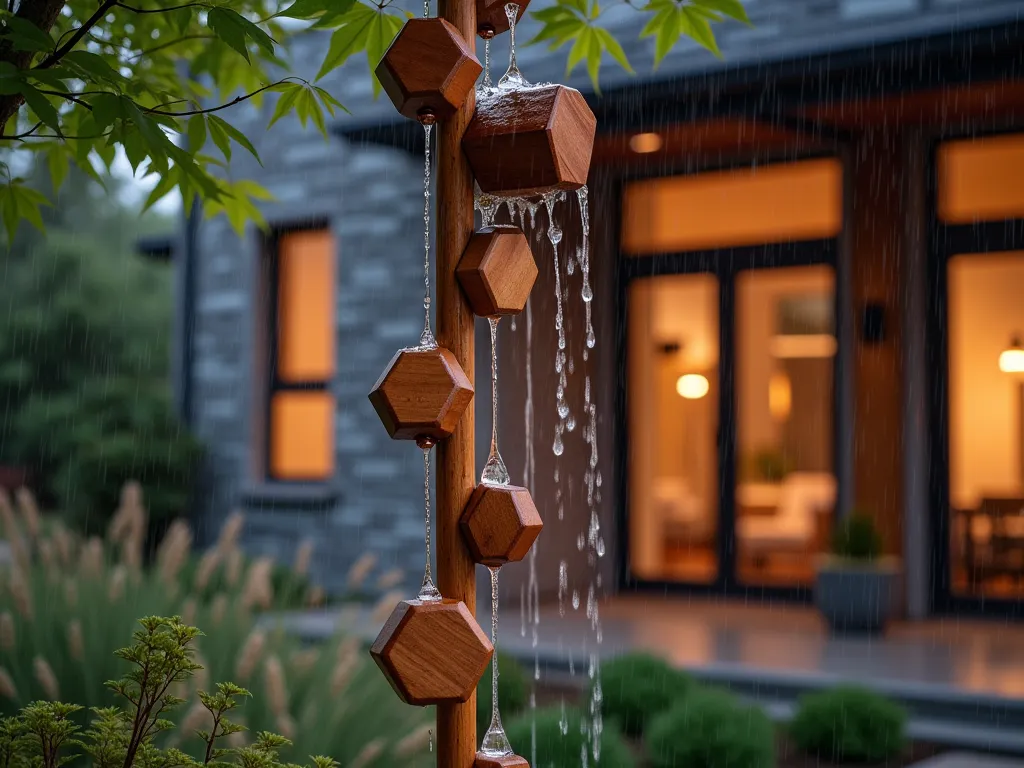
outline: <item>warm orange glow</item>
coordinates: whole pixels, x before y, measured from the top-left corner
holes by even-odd
[[[633,254],[681,251],[830,237],[837,235],[842,225],[842,166],[837,159],[821,159],[727,171],[671,177],[631,183],[625,190],[622,227],[624,249]]]
[[[640,154],[646,154],[656,152],[662,148],[663,140],[660,134],[656,133],[641,133],[631,136],[629,143],[630,149],[634,152]]]
[[[331,476],[334,466],[333,428],[334,424],[334,398],[326,392],[286,392],[275,393],[271,403],[271,419],[270,472],[273,478],[283,480],[322,480]]]
[[[1024,133],[972,140],[948,142],[941,146],[938,155],[938,205],[940,217],[945,221],[955,223],[1024,217]]]
[[[771,340],[771,352],[774,357],[780,359],[805,358],[826,358],[833,357],[837,350],[837,339],[830,334],[808,334],[802,335],[792,334],[790,335],[776,335]]]
[[[278,303],[278,348],[277,377],[286,382],[322,381],[333,376],[335,363],[334,324],[334,271],[335,251],[333,238],[329,230],[308,230],[285,234],[279,240]]]

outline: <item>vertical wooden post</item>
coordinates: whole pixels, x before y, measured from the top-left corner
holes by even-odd
[[[475,92],[471,93],[455,116],[438,123],[436,213],[436,318],[438,342],[454,354],[471,382],[475,382],[474,365],[474,316],[457,284],[455,269],[473,231],[474,222],[472,174],[461,148],[462,139],[475,111]],[[445,598],[462,600],[475,616],[476,606],[475,566],[460,534],[459,517],[475,485],[474,411],[472,407],[466,411],[453,435],[438,444],[436,480],[437,558],[438,587]],[[464,704],[442,704],[437,707],[437,756],[439,768],[472,768],[476,750],[476,693]],[[438,15],[453,24],[461,33],[471,50],[475,50],[476,20],[475,0],[439,0]]]

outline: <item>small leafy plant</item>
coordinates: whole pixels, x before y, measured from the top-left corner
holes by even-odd
[[[766,714],[758,708],[741,704],[734,696],[725,691],[710,689],[697,689],[653,720],[645,740],[652,768],[673,768],[680,765],[689,768],[775,768],[774,729]]]
[[[632,737],[639,737],[653,718],[670,707],[693,687],[691,678],[659,657],[643,653],[633,653],[620,656],[602,665],[601,670],[601,691],[602,711],[606,719],[617,721],[623,732]]]
[[[901,706],[872,691],[855,687],[839,687],[831,690],[807,695],[801,699],[797,712],[790,726],[790,733],[794,742],[803,752],[819,758],[839,761],[876,762],[898,755],[903,748],[906,713]]]
[[[17,715],[0,720],[0,761],[10,768],[57,768],[86,755],[96,768],[196,768],[200,766],[254,768],[286,768],[279,758],[280,749],[292,743],[283,736],[261,731],[250,746],[220,747],[221,741],[246,729],[227,717],[251,693],[231,682],[218,682],[215,693],[201,691],[198,695],[208,727],[195,730],[204,747],[199,758],[172,746],[159,746],[155,737],[176,727],[166,716],[187,700],[175,694],[176,687],[186,683],[203,667],[196,662],[195,640],[202,634],[197,628],[182,623],[180,617],[143,617],[130,645],[117,651],[115,655],[131,666],[122,678],[105,683],[117,697],[118,704],[108,707],[93,707],[89,727],[83,731],[72,716],[84,709],[79,705],[53,701],[35,701],[22,708]],[[338,764],[330,757],[312,756],[312,768],[335,768]]]
[[[515,719],[507,729],[507,735],[513,748],[521,755],[529,756],[534,734],[536,739],[536,762],[533,768],[578,768],[582,765],[597,766],[601,768],[634,768],[636,761],[630,748],[615,727],[604,727],[595,731],[592,721],[576,708],[566,708],[564,703],[561,708],[557,707],[536,710],[533,717],[527,714]]]
[[[863,512],[855,511],[838,525],[833,537],[833,552],[836,556],[852,560],[870,562],[880,557],[882,546],[881,537],[872,517]]]

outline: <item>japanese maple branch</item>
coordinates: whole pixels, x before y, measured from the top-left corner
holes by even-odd
[[[213,108],[174,112],[163,111],[156,108],[142,110],[144,114],[151,114],[172,117],[184,117],[203,114],[208,114],[226,109],[245,101],[263,92],[287,82],[301,82],[308,85],[308,82],[300,78],[290,77],[264,86],[247,94],[237,97],[231,101]]]
[[[41,62],[35,69],[46,69],[51,67],[76,46],[95,24],[102,20],[108,11],[117,4],[117,0],[105,0],[98,8],[76,31],[67,42]]]

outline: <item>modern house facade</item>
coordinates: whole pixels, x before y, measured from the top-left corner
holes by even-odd
[[[571,579],[598,568],[601,590],[668,589],[752,599],[810,600],[816,558],[827,549],[834,521],[857,508],[876,519],[886,552],[901,557],[909,617],[966,609],[1019,616],[1024,601],[1024,362],[1024,164],[1024,3],[989,0],[751,0],[751,27],[724,23],[719,30],[723,61],[685,43],[651,73],[651,42],[636,40],[644,19],[626,7],[608,13],[639,75],[603,68],[601,96],[574,75],[599,119],[589,191],[592,303],[581,302],[580,216],[571,196],[557,215],[567,235],[559,263],[570,363],[565,387],[575,429],[556,412],[555,263],[542,210],[530,232],[541,273],[527,316],[502,329],[500,345],[501,447],[515,480],[529,474],[546,527],[535,561],[537,592],[555,596],[563,561]],[[285,120],[263,133],[273,103],[245,114],[265,165],[235,157],[230,173],[256,179],[276,196],[263,207],[272,234],[253,230],[240,240],[220,218],[191,225],[175,254],[179,279],[177,382],[182,411],[209,448],[198,519],[210,531],[234,508],[247,511],[247,546],[285,559],[305,536],[318,543],[317,575],[337,590],[349,565],[365,550],[379,554],[382,569],[402,567],[412,586],[422,565],[422,479],[418,451],[389,440],[365,397],[395,349],[415,343],[421,326],[422,135],[372,98],[366,65],[351,63],[325,83],[354,113],[333,125],[330,141]],[[482,466],[489,431],[488,342],[481,332],[477,346],[478,447]],[[564,56],[526,47],[519,66],[531,80],[562,80]],[[327,40],[309,32],[295,45],[296,70],[312,70]],[[579,540],[591,527],[592,510],[605,554],[592,566]],[[526,588],[528,568],[520,565],[505,582],[512,595]],[[560,422],[565,451],[551,452]],[[588,310],[597,343],[587,346]]]

